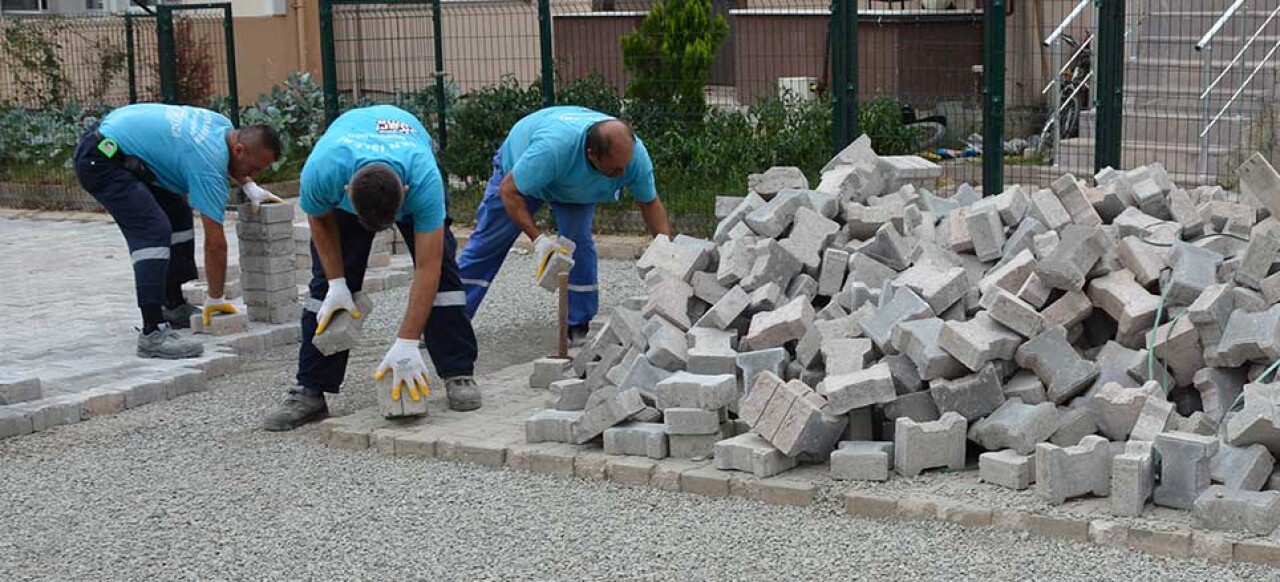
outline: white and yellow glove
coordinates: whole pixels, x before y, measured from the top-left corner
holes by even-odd
[[[376,382],[382,380],[388,371],[392,372],[391,399],[398,402],[402,396],[402,389],[407,388],[410,397],[415,403],[426,397],[430,393],[428,369],[420,353],[417,340],[397,338],[376,370],[373,377]]]
[[[220,297],[215,297],[209,296],[206,299],[202,308],[202,320],[203,326],[207,327],[211,325],[212,316],[216,313],[231,314],[238,313],[234,306]]]
[[[343,309],[349,312],[353,318],[359,319],[361,315],[354,302],[353,297],[345,281],[345,277],[328,280],[328,290],[317,314],[317,328],[315,334],[319,335],[323,333],[338,310]]]
[[[535,254],[537,261],[535,275],[535,281],[541,280],[542,275],[555,252],[568,257],[572,263],[572,256],[568,249],[561,245],[555,237],[551,237],[544,233],[539,236],[535,241],[534,246]]]
[[[254,181],[249,181],[242,186],[243,191],[250,202],[255,213],[260,210],[260,205],[264,202],[271,202],[282,203],[284,200],[259,186]]]

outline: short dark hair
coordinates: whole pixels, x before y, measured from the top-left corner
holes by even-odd
[[[372,231],[379,231],[391,226],[399,210],[403,196],[403,186],[399,176],[385,163],[373,163],[360,168],[350,180],[349,189],[350,198],[359,220],[364,227]]]
[[[613,144],[611,140],[606,139],[601,128],[607,123],[612,121],[616,121],[622,124],[627,129],[629,137],[634,141],[636,136],[634,130],[627,122],[616,119],[605,119],[592,124],[588,129],[586,139],[586,147],[597,155],[602,157],[609,155]]]
[[[273,154],[273,158],[277,160],[281,159],[282,147],[282,143],[278,133],[274,129],[269,126],[261,124],[255,124],[244,127],[240,129],[240,141],[265,149]]]

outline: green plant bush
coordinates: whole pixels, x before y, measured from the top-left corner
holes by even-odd
[[[631,76],[626,92],[635,109],[630,115],[641,131],[664,131],[673,124],[701,120],[706,110],[704,92],[716,50],[728,35],[729,27],[722,16],[713,12],[711,0],[665,0],[654,4],[638,29],[620,38],[624,70]]]
[[[902,104],[894,99],[882,96],[872,101],[861,105],[859,111],[860,130],[871,138],[873,150],[880,155],[906,155],[916,153],[918,148],[924,137],[923,131],[905,126],[902,117]]]

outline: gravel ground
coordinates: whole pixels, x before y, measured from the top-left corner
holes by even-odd
[[[811,508],[772,507],[741,499],[716,499],[601,483],[573,482],[526,474],[328,449],[319,444],[314,425],[286,434],[263,433],[257,422],[293,378],[295,349],[279,349],[248,361],[240,373],[211,382],[211,391],[0,443],[0,580],[214,579],[639,580],[911,579],[916,580],[1199,580],[1274,579],[1277,572],[1262,567],[1175,560],[988,529],[968,529],[945,523],[885,523],[848,518],[832,502]],[[529,270],[527,257],[513,257],[476,324],[489,367],[539,351],[528,336],[553,322],[550,299],[517,284]],[[627,262],[601,266],[607,305],[635,291],[634,272]],[[403,300],[403,291],[379,294],[375,322],[390,333]],[[380,359],[384,343],[361,347],[351,360],[356,369]],[[337,413],[372,404],[358,395],[340,398]]]

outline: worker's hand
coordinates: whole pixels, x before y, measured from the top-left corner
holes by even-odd
[[[280,203],[285,202],[281,198],[262,188],[252,181],[249,181],[242,186],[243,191],[250,202],[255,214],[259,211],[261,203],[266,202],[275,202]]]
[[[407,388],[410,397],[415,403],[429,394],[429,376],[427,367],[418,348],[418,340],[397,338],[374,373],[375,381],[382,380],[388,371],[392,372],[391,399],[398,402],[401,398],[402,389]]]
[[[352,295],[346,283],[345,277],[328,280],[328,290],[317,315],[318,326],[315,335],[321,335],[327,327],[333,315],[339,310],[347,310],[353,318],[359,319],[361,315],[356,306]]]
[[[571,256],[568,250],[557,241],[559,240],[544,233],[539,236],[535,241],[535,255],[537,260],[535,276],[535,281],[540,279],[553,254],[559,253],[568,257],[572,260]]]
[[[211,296],[206,298],[205,302],[202,309],[202,320],[203,326],[207,327],[211,325],[211,319],[214,313],[233,314],[238,313],[234,306],[220,297],[213,297]]]

